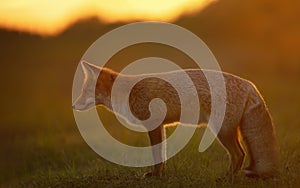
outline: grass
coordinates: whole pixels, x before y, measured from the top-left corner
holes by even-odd
[[[276,88],[267,83],[259,82],[261,87],[266,88],[263,92],[269,94],[266,98],[272,112],[281,149],[281,174],[279,178],[275,180],[271,180],[249,179],[240,174],[232,182],[228,180],[218,181],[226,172],[229,164],[229,160],[225,151],[217,141],[204,153],[198,153],[198,147],[204,128],[198,129],[189,144],[178,154],[174,157],[168,160],[164,175],[160,178],[155,177],[147,179],[141,178],[144,173],[150,170],[150,167],[142,168],[133,168],[120,166],[109,162],[103,159],[93,152],[82,139],[72,118],[71,109],[51,112],[54,118],[46,120],[41,114],[40,118],[29,120],[36,123],[25,127],[18,127],[19,131],[13,134],[15,137],[9,145],[10,149],[18,153],[12,153],[12,158],[7,160],[8,162],[6,168],[1,173],[7,176],[2,176],[3,180],[9,178],[9,181],[4,182],[3,187],[11,186],[16,187],[266,187],[270,186],[275,187],[296,187],[299,185],[300,165],[300,150],[299,145],[300,141],[299,134],[300,125],[297,119],[297,113],[300,109],[300,104],[298,100],[293,105],[282,99],[294,98],[300,100],[295,96],[299,96],[300,90],[293,88],[282,82],[278,81]],[[103,121],[109,121],[112,126],[109,131],[115,130],[115,136],[130,144],[143,143],[148,143],[146,135],[136,135],[119,128],[117,120],[103,109],[99,109],[100,114],[104,112]],[[168,128],[169,135],[172,132],[172,128]],[[42,126],[39,126],[39,122],[44,122]],[[281,92],[283,88],[285,92]]]
[[[63,150],[55,154],[51,151],[46,152],[53,155],[42,156],[33,162],[39,167],[29,176],[18,180],[16,185],[22,187],[233,187],[265,187],[269,186],[282,187],[295,187],[299,181],[299,150],[296,146],[292,147],[292,143],[288,143],[288,147],[282,147],[282,155],[281,176],[275,180],[263,180],[251,179],[244,177],[241,173],[232,183],[228,180],[216,181],[225,174],[229,162],[225,151],[217,142],[209,149],[204,153],[198,153],[197,149],[200,138],[203,131],[199,129],[187,147],[174,157],[168,161],[163,177],[157,178],[141,179],[142,175],[151,168],[133,168],[120,166],[109,162],[96,155],[83,143],[75,147],[71,145],[69,151]],[[77,150],[79,146],[81,151]]]

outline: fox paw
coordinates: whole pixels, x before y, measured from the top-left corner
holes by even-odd
[[[259,178],[260,177],[257,173],[253,171],[248,169],[244,169],[243,172],[247,177],[252,178]]]
[[[153,176],[153,172],[149,172],[145,173],[142,177],[142,179],[152,177]]]
[[[155,173],[151,171],[146,173],[142,176],[142,179],[146,178],[155,177],[161,177],[161,173]]]

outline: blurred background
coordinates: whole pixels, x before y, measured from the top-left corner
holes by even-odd
[[[0,5],[0,40],[1,58],[0,81],[1,90],[0,147],[0,182],[5,185],[45,173],[49,175],[53,171],[59,171],[85,165],[97,156],[85,143],[81,137],[74,120],[71,105],[72,101],[71,97],[72,83],[74,74],[81,57],[90,45],[103,34],[122,25],[132,22],[149,20],[171,22],[187,29],[194,33],[204,41],[215,55],[223,71],[229,72],[250,80],[254,82],[260,90],[266,100],[274,120],[283,156],[293,155],[298,164],[300,160],[298,147],[300,143],[300,120],[298,119],[300,110],[300,21],[300,1],[296,0],[281,1],[277,0],[226,0],[212,1],[206,0],[198,1],[194,0],[142,1],[121,0],[83,1],[39,1],[35,0],[23,1],[1,0]],[[111,63],[120,64],[128,63],[136,59],[148,56],[162,56],[173,60],[179,63],[184,67],[193,67],[181,53],[172,49],[152,44],[153,45],[137,45],[123,50],[111,59]],[[118,123],[111,114],[107,113],[104,109],[100,109],[106,114],[103,119],[114,125]],[[126,143],[126,138],[121,131],[112,131],[116,136],[121,135]]]

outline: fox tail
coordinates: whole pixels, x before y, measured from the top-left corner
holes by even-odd
[[[250,157],[250,164],[244,171],[245,174],[250,177],[258,177],[267,178],[276,176],[279,172],[279,146],[275,134],[275,132],[272,120],[266,105],[261,95],[253,84],[252,84],[250,88],[248,99],[242,119],[240,126],[240,130],[246,146],[248,153]]]

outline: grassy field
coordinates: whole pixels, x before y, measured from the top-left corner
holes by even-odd
[[[3,126],[1,130],[2,149],[1,160],[3,162],[1,170],[1,180],[3,187],[13,186],[20,187],[265,187],[269,186],[278,187],[296,187],[300,184],[299,180],[300,170],[300,155],[299,142],[300,123],[297,118],[300,107],[300,89],[295,86],[299,83],[298,75],[286,75],[284,80],[279,74],[268,74],[268,79],[263,75],[253,75],[253,80],[261,90],[265,97],[273,117],[281,149],[281,176],[275,180],[264,180],[249,179],[240,174],[231,183],[227,180],[216,181],[226,173],[229,163],[227,154],[217,141],[204,153],[198,153],[198,146],[203,132],[202,128],[198,129],[193,138],[185,149],[167,162],[166,171],[162,178],[141,179],[143,174],[151,168],[132,168],[120,166],[106,161],[93,152],[83,140],[74,121],[71,108],[71,101],[61,98],[58,94],[47,89],[39,91],[41,96],[46,96],[56,100],[47,100],[35,98],[35,102],[30,105],[27,110],[25,104],[23,109],[20,109],[21,119],[12,115],[3,117]],[[129,132],[124,135],[124,130],[118,128],[118,123],[111,114],[107,113],[104,109],[99,109],[100,114],[104,114],[104,120],[111,125],[110,129],[116,137],[130,144],[143,143],[149,143],[146,135],[135,135]],[[43,92],[50,92],[50,96]],[[8,120],[14,117],[14,121]],[[21,103],[22,100],[15,100]],[[29,110],[33,108],[35,111]]]
[[[226,173],[229,163],[227,154],[217,141],[205,153],[199,153],[198,148],[204,128],[198,129],[186,148],[174,157],[168,160],[164,176],[160,178],[141,179],[142,175],[151,168],[132,168],[120,166],[109,162],[103,159],[90,149],[81,136],[76,125],[71,107],[71,94],[73,77],[78,62],[87,48],[102,34],[117,26],[100,24],[94,20],[79,23],[59,36],[46,38],[27,34],[0,30],[1,67],[0,72],[1,97],[0,142],[0,186],[5,187],[300,187],[300,122],[299,118],[300,106],[300,62],[298,49],[299,41],[299,31],[295,35],[288,35],[289,30],[272,29],[272,35],[260,30],[259,26],[249,24],[257,22],[250,19],[241,26],[237,24],[243,17],[234,12],[230,14],[225,14],[221,5],[218,10],[210,9],[200,16],[193,16],[181,19],[176,23],[191,30],[204,40],[215,55],[224,71],[236,74],[252,81],[256,84],[266,100],[273,118],[281,150],[280,178],[272,180],[249,179],[240,174],[232,182],[227,180],[217,181]],[[112,115],[100,107],[99,111],[108,123],[111,133],[126,143],[141,145],[149,143],[146,135],[137,135],[122,129]],[[182,62],[183,56],[160,50],[155,47],[152,52],[165,54],[172,58]],[[133,60],[127,52],[125,56],[119,55],[114,62],[129,61]],[[137,51],[133,50],[133,56],[142,56],[147,49]],[[173,128],[168,128],[169,135]],[[262,18],[257,14],[256,19]],[[242,8],[239,13],[244,13]],[[297,24],[292,24],[295,29]],[[244,31],[244,26],[248,26]]]
[[[4,178],[8,178],[15,177],[8,182],[5,182],[4,187],[10,185],[24,187],[265,187],[269,186],[278,187],[295,187],[299,184],[300,164],[299,133],[299,125],[294,125],[293,119],[296,119],[297,112],[300,108],[299,103],[295,107],[294,113],[286,113],[284,109],[288,108],[288,104],[284,104],[283,100],[277,99],[273,102],[269,100],[270,108],[273,113],[277,134],[281,148],[281,174],[279,178],[275,180],[260,180],[245,178],[241,173],[236,177],[233,182],[227,180],[217,181],[219,177],[222,177],[226,172],[229,162],[226,153],[219,143],[215,142],[208,150],[203,153],[198,153],[198,146],[204,129],[198,129],[187,147],[174,157],[170,159],[167,163],[165,174],[162,178],[157,178],[141,179],[142,175],[150,168],[132,168],[120,166],[109,162],[103,159],[93,152],[82,139],[78,131],[74,122],[70,123],[67,119],[59,119],[61,115],[57,115],[56,120],[50,121],[39,128],[35,126],[25,130],[19,127],[22,131],[23,138],[20,138],[21,135],[15,134],[14,143],[9,144],[17,153],[13,155],[8,161],[15,160],[13,166],[7,166],[12,170],[6,170],[2,172]],[[122,139],[126,139],[133,142],[139,139],[143,142],[147,143],[147,138],[142,135],[137,136],[130,133],[118,130],[115,126],[110,129],[120,133],[117,136]],[[106,113],[105,121],[111,121],[112,126],[118,124],[114,118],[103,109],[99,109],[99,113]],[[271,109],[275,109],[274,105],[278,105],[278,111]],[[35,124],[39,124],[39,120],[35,120]],[[283,96],[278,94],[275,98]],[[294,92],[299,94],[300,90]],[[42,119],[40,121],[44,122],[46,120]],[[128,135],[122,137],[119,135]]]

